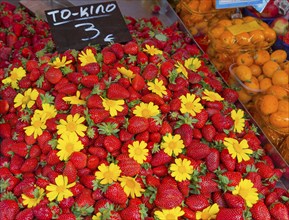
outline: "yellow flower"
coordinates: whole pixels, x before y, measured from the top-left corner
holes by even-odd
[[[154,212],[155,216],[160,220],[178,220],[179,218],[180,217],[184,215],[185,214],[183,210],[179,207],[174,207],[176,208],[168,209],[162,209],[160,212],[159,210]]]
[[[214,205],[209,206],[201,211],[197,211],[196,214],[196,219],[199,220],[211,220],[216,219],[216,217],[219,211],[219,207],[217,203],[212,204]]]
[[[163,53],[162,51],[154,47],[153,45],[151,46],[147,44],[145,45],[145,49],[142,50],[145,52],[146,52],[152,56],[155,55],[162,55]]]
[[[124,105],[124,100],[113,100],[105,98],[102,98],[102,104],[105,109],[105,110],[109,111],[110,115],[111,116],[113,117],[117,115],[117,112],[120,112],[125,108],[121,105]]]
[[[41,114],[35,113],[31,119],[31,125],[26,127],[24,127],[25,132],[27,136],[31,136],[33,133],[33,136],[35,139],[43,133],[43,129],[44,131],[47,127],[45,123],[46,123],[46,116],[45,114]]]
[[[2,83],[5,84],[11,84],[11,87],[14,89],[19,89],[18,82],[19,81],[24,77],[26,76],[26,72],[24,68],[23,70],[23,67],[18,67],[20,68],[12,68],[14,69],[10,72],[10,76],[2,80]]]
[[[102,164],[98,166],[98,170],[100,171],[96,171],[95,174],[97,180],[101,180],[100,183],[101,184],[105,185],[106,184],[110,184],[114,182],[119,178],[121,171],[120,167],[117,165],[113,163],[110,163],[108,166],[103,163]]]
[[[62,98],[63,100],[70,103],[71,104],[80,105],[84,105],[86,102],[85,101],[80,99],[80,91],[77,91],[75,96],[65,97]]]
[[[181,113],[186,114],[184,113],[188,113],[192,116],[195,116],[197,112],[198,113],[201,112],[201,111],[203,108],[202,104],[198,103],[200,102],[200,98],[195,98],[197,97],[193,94],[189,94],[183,95],[180,97],[181,103],[181,110],[180,108]]]
[[[254,152],[250,149],[249,148],[247,140],[242,140],[239,144],[238,140],[237,140],[233,138],[224,138],[224,144],[227,148],[232,158],[236,158],[236,156],[239,164],[242,160],[247,161],[251,158],[248,156]]]
[[[136,116],[143,117],[148,119],[149,118],[157,115],[161,113],[160,112],[158,105],[154,105],[154,103],[153,102],[145,103],[141,102],[138,106],[137,105],[133,111],[133,112]]]
[[[62,160],[67,161],[73,152],[78,152],[83,149],[84,146],[83,145],[76,133],[65,133],[61,135],[62,136],[58,139],[58,143],[56,147],[56,148],[60,150],[56,153],[60,160]]]
[[[132,72],[134,71],[129,70],[124,67],[118,67],[117,69],[123,76],[124,74],[124,77],[129,79],[131,81],[135,76],[136,75]]]
[[[210,91],[206,89],[205,88],[204,95],[206,95],[202,97],[202,99],[208,101],[212,102],[217,101],[221,101],[225,99],[219,95],[219,94],[212,91]]]
[[[53,66],[53,67],[58,69],[59,68],[64,67],[72,62],[72,60],[67,61],[66,59],[68,58],[65,56],[64,56],[60,59],[59,57],[55,57],[57,58],[51,63],[47,63],[51,66]]]
[[[140,187],[142,186],[135,180],[135,178],[127,176],[123,176],[119,178],[120,183],[126,194],[126,195],[132,197],[130,198],[140,197],[142,196],[142,192],[146,191]]]
[[[128,147],[129,157],[132,158],[140,164],[144,164],[143,163],[147,158],[148,154],[147,143],[143,141],[139,142],[140,141],[134,141],[133,143],[128,145]]]
[[[186,68],[195,72],[197,71],[200,66],[201,68],[201,61],[197,58],[188,58],[190,59],[186,59],[184,64]]]
[[[188,74],[187,70],[183,64],[181,64],[178,60],[176,65],[175,63],[175,67],[178,69],[176,69],[177,73],[182,73],[188,80]]]
[[[47,120],[53,118],[57,115],[57,111],[54,105],[46,103],[43,103],[42,106],[42,110],[37,109],[36,111],[35,109],[35,113],[39,114],[43,114],[45,115],[45,119]]]
[[[241,181],[239,183],[232,192],[233,195],[239,195],[245,200],[247,207],[251,207],[258,202],[259,199],[257,189],[253,187],[255,185],[250,181],[252,180],[246,179],[241,179]]]
[[[97,212],[95,216],[94,214],[92,217],[92,220],[102,220],[102,213],[101,212]]]
[[[20,93],[18,93],[14,99],[14,107],[16,108],[20,106],[21,106],[22,109],[27,108],[25,107],[30,108],[34,105],[37,98],[39,94],[37,90],[35,89],[32,90],[31,87],[24,92],[24,95],[23,95]]]
[[[95,63],[97,62],[95,56],[92,51],[91,49],[86,49],[85,51],[81,51],[80,55],[79,53],[79,58],[78,58],[81,63],[81,66],[84,66],[91,63]]]
[[[164,136],[163,137],[163,142],[161,144],[161,149],[164,149],[164,152],[170,156],[174,155],[177,156],[181,153],[184,147],[185,147],[180,135],[178,134],[177,134],[173,136],[169,133],[168,135]]]
[[[236,112],[236,110],[232,110],[231,113],[231,117],[234,121],[234,132],[241,133],[243,131],[245,126],[244,111],[240,109],[239,108]]]
[[[55,183],[57,184],[49,184],[46,188],[47,191],[49,191],[47,194],[49,201],[52,201],[56,199],[57,201],[61,201],[65,198],[69,198],[69,197],[73,196],[73,193],[68,189],[72,187],[77,183],[74,182],[70,184],[68,184],[68,180],[67,176],[59,175],[55,178]]]
[[[31,208],[37,206],[44,196],[44,189],[40,188],[41,187],[36,187],[33,192],[33,196],[35,197],[26,196],[28,195],[22,194],[21,196],[23,200],[23,205],[27,205],[27,208]]]
[[[187,159],[176,158],[175,161],[175,163],[170,165],[171,176],[175,178],[176,181],[181,182],[185,180],[189,180],[191,179],[191,175],[193,172],[193,166],[191,165],[191,161]]]
[[[83,137],[85,136],[84,132],[87,130],[87,126],[86,126],[83,124],[82,124],[85,120],[85,118],[80,116],[80,114],[76,113],[75,115],[71,115],[71,114],[67,116],[66,121],[64,119],[60,119],[59,123],[61,124],[57,125],[57,132],[60,136],[61,135],[65,133],[75,133],[81,137]]]
[[[166,87],[163,85],[163,81],[156,78],[154,81],[155,82],[149,82],[147,83],[148,87],[148,89],[152,91],[152,93],[154,93],[158,95],[159,95],[162,99],[163,95],[167,95]]]

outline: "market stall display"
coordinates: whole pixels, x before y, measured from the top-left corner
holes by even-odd
[[[8,52],[1,59],[0,77],[1,81],[0,97],[6,107],[1,109],[0,140],[1,153],[0,168],[1,193],[0,198],[1,219],[109,219],[201,219],[209,217],[213,219],[261,219],[289,219],[288,206],[288,165],[269,142],[239,101],[237,92],[227,86],[207,57],[188,34],[179,28],[180,21],[166,27],[155,15],[145,18],[124,17],[133,40],[123,44],[113,42],[107,46],[89,45],[81,50],[71,49],[59,54],[55,49],[46,22],[33,18],[23,9],[1,3],[0,22],[6,29],[20,30],[12,42],[8,34],[3,35],[1,49]],[[18,23],[28,24],[19,29]]]

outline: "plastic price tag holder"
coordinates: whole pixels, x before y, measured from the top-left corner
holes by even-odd
[[[44,11],[51,29],[53,40],[55,41],[57,50],[60,52],[70,49],[75,49],[79,50],[88,45],[98,44],[103,46],[115,42],[123,43],[132,40],[129,30],[127,28],[125,21],[115,0],[110,2],[104,2],[96,4],[92,4],[79,6],[62,8]]]

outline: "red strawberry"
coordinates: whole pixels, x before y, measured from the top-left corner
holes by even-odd
[[[0,114],[6,114],[8,112],[9,108],[9,104],[7,100],[0,100]]]
[[[131,204],[120,212],[121,218],[124,220],[139,220],[145,218],[147,215],[147,209],[144,204],[139,205],[135,204]]]
[[[224,194],[224,198],[226,202],[226,203],[229,207],[230,208],[240,208],[245,209],[245,200],[239,195],[234,195],[228,192],[225,192]]]
[[[116,204],[123,205],[125,204],[128,198],[120,184],[117,182],[114,183],[108,187],[107,191],[104,194],[104,196],[112,202]]]
[[[0,124],[0,137],[1,139],[10,138],[12,137],[11,125],[8,123],[4,123]]]
[[[96,125],[97,124],[103,121],[110,116],[109,112],[103,109],[99,109],[93,108],[94,109],[89,109],[89,113],[90,117],[93,121]]]
[[[55,88],[59,93],[62,93],[66,95],[71,95],[69,96],[75,95],[75,94],[77,90],[77,86],[75,84],[67,82],[65,83],[61,83],[61,81],[55,86]],[[58,89],[56,89],[56,86],[59,85],[60,85],[60,88]]]
[[[149,93],[141,97],[141,100],[146,103],[152,102],[156,105],[160,105],[158,106],[165,104],[164,100],[158,95],[153,93]]]
[[[121,141],[116,136],[112,135],[107,135],[109,136],[105,136],[104,141],[103,143],[106,150],[111,153],[111,152],[119,150],[121,147]]]
[[[152,158],[151,162],[150,162],[153,167],[155,167],[166,164],[170,162],[171,162],[172,158],[172,157],[165,153],[164,150],[159,150],[158,152],[154,153]]]
[[[130,176],[132,177],[140,173],[141,168],[140,164],[135,161],[135,160],[131,158],[126,154],[121,154],[117,156],[116,159],[118,161],[118,165],[120,168],[122,172],[122,175],[126,176]]]
[[[239,172],[232,171],[228,171],[224,173],[223,172],[223,176],[227,177],[229,181],[228,185],[229,187],[232,186],[237,186],[240,182],[242,178],[242,174]]]
[[[121,85],[117,83],[112,83],[114,84],[111,84],[107,90],[107,98],[115,100],[124,99],[126,99],[130,97],[130,94],[126,88],[125,88]]]
[[[257,172],[258,173],[259,173],[262,178],[269,178],[273,176],[274,174],[274,169],[263,162],[260,161],[260,162],[255,163],[256,168],[258,169]]]
[[[140,91],[144,88],[146,84],[144,79],[140,74],[136,74],[132,81],[132,86],[136,91]]]
[[[91,89],[96,85],[98,84],[99,79],[97,75],[86,75],[88,76],[83,76],[80,81],[82,85],[86,87]]]
[[[257,188],[258,191],[261,191],[263,185],[262,183],[262,179],[260,175],[256,172],[249,172],[246,177],[246,179],[252,180],[250,181],[254,184],[254,188]]]
[[[262,200],[260,200],[250,208],[250,211],[254,220],[269,220],[271,219],[270,214],[270,213],[267,207]]]
[[[198,160],[206,158],[209,155],[210,151],[210,147],[207,145],[197,140],[193,140],[191,144],[187,147],[187,156],[195,160]]]
[[[220,161],[220,154],[218,150],[214,148],[211,148],[210,151],[209,155],[207,156],[205,160],[207,168],[209,171],[213,172],[219,167]]]
[[[24,173],[31,173],[36,170],[36,169],[38,165],[38,159],[36,158],[27,158],[22,165],[20,169],[21,172]]]
[[[196,211],[200,211],[204,209],[210,205],[210,204],[207,198],[203,195],[202,194],[196,195],[193,194],[186,198],[185,203],[191,210]]]
[[[183,199],[183,195],[182,194],[179,190],[177,186],[177,184],[174,179],[168,178],[164,178],[161,183],[157,189],[157,192],[155,201],[154,201],[156,206],[162,209],[171,209],[178,206],[182,203]]]
[[[95,202],[92,197],[92,191],[90,189],[84,188],[80,194],[75,198],[75,203],[76,203],[78,207],[88,207],[93,206]]]
[[[224,199],[223,192],[221,191],[217,191],[212,194],[212,198],[213,202],[218,204],[220,208],[221,207],[227,207],[227,205]]]
[[[139,50],[138,45],[136,42],[130,41],[123,46],[124,52],[126,54],[135,55],[137,54]]]
[[[116,55],[112,52],[106,50],[102,50],[102,53],[101,51],[103,58],[103,63],[108,65],[110,64],[114,64],[112,63],[116,62],[117,58],[116,60]]]
[[[189,146],[192,142],[193,134],[193,130],[191,126],[187,124],[183,124],[178,128],[174,130],[175,134],[179,134],[181,136],[181,140],[182,139],[185,146]]]
[[[146,55],[147,54],[141,51],[140,50],[137,54],[137,63],[140,64],[144,64],[148,63],[148,56]]]
[[[74,214],[72,213],[63,213],[59,215],[58,216],[58,220],[76,220],[76,218]]]
[[[55,84],[56,84],[62,79],[63,75],[60,69],[54,67],[50,67],[45,73],[45,77],[50,83]]]
[[[188,197],[190,192],[190,182],[189,180],[185,180],[181,182],[176,183],[178,184],[178,187],[180,191],[183,195],[184,197]]]
[[[86,154],[82,152],[73,152],[68,160],[72,162],[76,169],[81,169],[86,167],[87,163],[87,154]]]
[[[194,124],[194,128],[196,128],[200,129],[204,126],[207,121],[209,116],[206,110],[204,109],[202,109],[200,113],[197,113],[195,117],[198,121]]]
[[[214,126],[210,124],[207,124],[203,126],[201,130],[202,134],[202,135],[205,139],[206,141],[211,142],[213,139],[216,133],[216,130]]]
[[[123,45],[119,43],[115,43],[113,44],[112,44],[110,48],[115,54],[118,60],[119,58],[119,61],[122,57],[123,59],[124,53]]]
[[[230,156],[229,152],[227,148],[225,148],[221,151],[220,156],[221,162],[223,163],[228,171],[233,171],[235,170],[236,160],[237,159],[233,159],[231,155]]]
[[[141,133],[147,130],[149,126],[149,123],[147,119],[143,117],[135,116],[131,117],[128,121],[128,128],[127,128],[130,133],[132,134],[136,134]]]
[[[155,64],[151,63],[148,64],[148,66],[147,64],[143,70],[142,75],[145,80],[149,80],[150,81],[156,78],[158,74],[159,69],[158,68]]]
[[[34,216],[33,214],[33,210],[31,209],[24,209],[18,213],[15,219],[16,220],[32,220]]]
[[[28,147],[27,147],[26,143],[22,142],[18,142],[18,143],[13,144],[15,145],[11,145],[11,151],[16,154],[22,157],[25,157],[27,155],[28,151]]]
[[[71,82],[78,85],[81,80],[81,79],[83,76],[83,74],[79,72],[70,72],[72,73],[68,73],[66,76],[67,79]]]
[[[239,96],[236,90],[229,88],[224,88],[222,92],[222,97],[227,101],[230,103],[235,103],[238,99]]]
[[[33,212],[34,216],[38,219],[47,220],[52,219],[52,212],[51,210],[47,205],[43,204],[39,203],[41,204],[39,204],[33,208]]]
[[[66,176],[67,176],[68,180],[68,184],[69,183],[75,182],[75,181],[77,178],[77,171],[75,167],[71,161],[68,161],[65,166],[63,171],[63,175]]]
[[[86,64],[86,65],[81,67],[81,71],[83,71],[89,75],[97,75],[100,71],[100,66],[97,62],[93,62],[93,63]]]
[[[277,219],[288,220],[289,218],[288,210],[284,204],[280,202],[278,202],[273,204],[269,207],[269,211],[271,215],[274,219]]]
[[[0,219],[7,220],[13,220],[15,219],[17,214],[18,214],[20,210],[18,205],[16,201],[8,199],[6,200],[2,200],[0,203],[0,211],[1,209],[0,215]]]
[[[218,185],[216,181],[215,182],[216,177],[215,174],[211,173],[207,173],[206,175],[200,176],[200,179],[199,186],[201,194],[206,195],[211,194],[211,193],[219,191]]]
[[[216,220],[223,220],[227,219],[234,220],[244,220],[243,212],[242,208],[221,208],[217,215]]]
[[[229,129],[231,128],[233,124],[233,120],[230,117],[222,115],[221,113],[217,113],[211,116],[211,120],[215,128],[220,132],[221,132],[225,129]]]

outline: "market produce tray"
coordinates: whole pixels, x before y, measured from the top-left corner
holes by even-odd
[[[169,3],[165,0],[116,0],[117,3],[124,17],[125,16],[130,16],[136,19],[141,18],[149,18],[156,15],[165,27],[177,23],[180,30],[187,33],[188,37],[194,38],[193,37],[183,23]],[[64,7],[76,6],[104,2],[108,1],[97,0],[84,0],[80,1],[76,0],[49,0],[41,1],[27,0],[23,0],[19,3],[25,7],[29,10],[36,16],[40,17],[45,18],[44,9],[47,10]],[[260,128],[246,108],[239,100],[236,104],[239,108],[243,109],[250,117],[251,122],[255,124],[259,129],[259,137],[266,152],[270,156],[271,156],[277,168],[282,168],[285,172],[281,180],[280,185],[289,190],[289,166],[274,146],[270,142]],[[160,10],[156,13],[152,8],[157,5],[160,6]],[[223,79],[225,85],[226,83],[221,74],[216,71],[219,77]],[[203,53],[203,51],[199,45],[195,42],[198,46]]]

